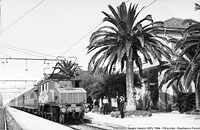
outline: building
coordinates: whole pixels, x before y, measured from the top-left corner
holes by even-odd
[[[190,25],[184,25],[182,24],[184,20],[179,18],[172,18],[164,21],[165,27],[164,31],[163,29],[163,34],[160,32],[163,36],[164,35],[167,39],[175,38],[176,39],[181,39],[183,36],[184,29],[188,27]],[[176,103],[177,103],[177,93],[173,90],[173,86],[174,84],[171,85],[171,87],[167,88],[168,82],[166,85],[165,83],[160,91],[159,89],[159,100],[158,102],[159,110],[167,110],[171,109],[172,105]],[[182,85],[183,89],[182,91],[186,93],[187,92],[193,92],[194,94],[195,90],[194,85],[192,85],[191,89],[186,89],[186,87]],[[158,74],[158,85],[160,84],[163,77],[164,72],[160,73],[162,74]],[[172,42],[170,43],[168,43],[172,50],[173,51],[174,51],[174,47],[176,43]],[[177,52],[175,53],[180,53],[178,52]]]
[[[171,87],[167,88],[168,83],[164,84],[161,89],[158,89],[163,78],[164,72],[160,73],[158,73],[158,70],[159,64],[157,60],[155,60],[153,64],[153,65],[146,63],[143,64],[143,70],[151,74],[146,74],[148,79],[148,88],[152,88],[150,91],[157,89],[155,92],[158,93],[158,96],[153,98],[158,98],[153,100],[157,100],[157,106],[160,111],[165,111],[171,109],[171,106],[175,103],[177,103],[177,94],[173,89],[173,87]],[[168,39],[173,39],[173,38],[177,39],[181,39],[183,37],[185,28],[189,26],[190,25],[184,25],[181,23],[185,20],[178,18],[172,18],[164,21],[164,26],[165,28],[158,31],[156,33]],[[183,88],[185,87],[184,92],[194,92],[195,90],[194,85],[188,90],[184,85]],[[176,43],[172,41],[172,42],[166,43],[174,52],[174,47]],[[138,92],[142,93],[142,97],[144,97],[144,94],[148,92],[145,90],[147,89],[143,88]],[[135,68],[134,67],[134,71],[136,71],[139,69]],[[154,103],[153,103],[154,105],[156,104]]]

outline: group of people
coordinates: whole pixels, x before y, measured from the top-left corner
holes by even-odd
[[[91,103],[91,107],[90,111],[93,107],[94,108],[98,111],[96,112],[99,112],[105,115],[105,114],[109,114],[109,112],[118,110],[119,111],[120,111],[122,119],[124,116],[124,112],[125,100],[123,96],[118,97],[118,96],[115,98],[109,98],[105,96],[104,97],[103,99],[94,99]]]

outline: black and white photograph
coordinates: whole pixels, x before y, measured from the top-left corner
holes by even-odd
[[[0,130],[200,130],[200,0],[0,0]]]

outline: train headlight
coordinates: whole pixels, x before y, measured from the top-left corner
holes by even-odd
[[[61,110],[62,113],[66,113],[66,108],[62,107]]]

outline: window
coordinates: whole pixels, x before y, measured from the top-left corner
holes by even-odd
[[[42,91],[44,91],[44,85],[42,85]]]
[[[46,83],[45,86],[47,88],[45,88],[47,92],[48,88],[48,85]]]
[[[76,88],[80,87],[80,82],[79,81],[75,81],[75,86]]]
[[[34,94],[33,92],[30,96],[30,99],[34,98]]]

